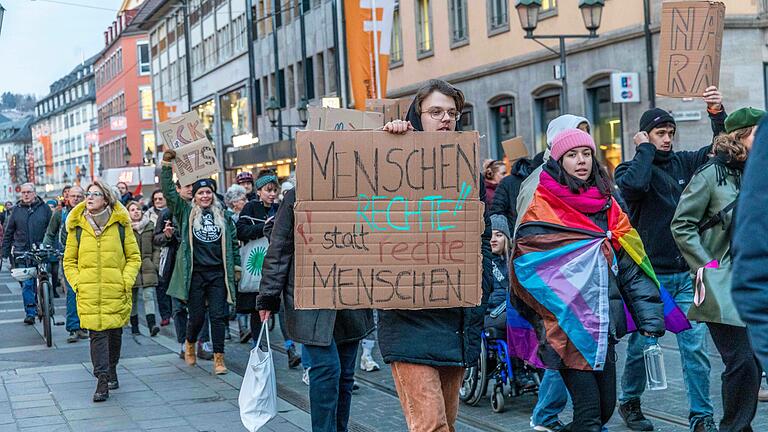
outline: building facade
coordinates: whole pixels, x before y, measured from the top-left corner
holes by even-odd
[[[3,181],[0,187],[0,201],[4,202],[9,201],[15,202],[18,198],[19,186],[26,182],[35,182],[34,169],[34,160],[32,152],[32,144],[30,124],[34,121],[32,116],[10,119],[0,116],[4,121],[0,121],[0,177]]]
[[[97,57],[95,56],[78,65],[69,73],[50,86],[50,93],[41,99],[35,107],[35,119],[31,126],[33,139],[32,144],[36,162],[35,173],[38,194],[42,196],[57,196],[65,185],[76,184],[86,186],[97,174],[96,170],[99,165],[98,133],[96,129],[96,93],[94,75],[94,65]]]
[[[559,65],[559,57],[524,36],[513,0],[471,0],[447,0],[400,0],[395,19],[387,97],[411,96],[425,80],[431,78],[446,79],[464,91],[468,103],[461,121],[465,127],[477,129],[483,138],[483,157],[502,158],[501,141],[518,135],[523,137],[531,155],[544,149],[547,123],[564,112],[586,116],[592,124],[592,133],[598,144],[600,158],[611,168],[634,155],[633,135],[637,132],[640,115],[652,104],[648,85],[655,75],[648,73],[647,36],[650,40],[653,71],[658,63],[658,55],[661,0],[650,0],[649,31],[644,31],[644,1],[606,0],[598,39],[567,41],[567,74],[569,107],[561,106],[561,81],[555,77],[555,66]],[[726,108],[731,110],[748,105],[759,107],[765,106],[764,70],[768,55],[764,44],[768,22],[762,18],[767,10],[766,1],[725,0],[726,14],[720,81]],[[695,149],[710,142],[712,134],[702,99],[675,99],[655,97],[655,105],[673,112],[678,121],[677,149]],[[576,0],[544,0],[539,23],[534,34],[587,34]],[[610,78],[612,72],[637,72],[640,83],[640,101],[635,103],[612,103]],[[557,51],[556,41],[542,40]]]
[[[153,100],[151,84],[151,70],[148,38],[145,32],[139,29],[133,22],[139,7],[136,2],[128,2],[134,9],[121,9],[116,19],[104,33],[105,47],[97,59],[94,67],[96,90],[97,120],[100,161],[98,170],[104,180],[113,185],[123,181],[131,187],[141,184],[145,187],[156,183],[154,170],[155,140],[153,121]]]

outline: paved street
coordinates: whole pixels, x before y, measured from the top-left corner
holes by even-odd
[[[133,337],[128,330],[123,337],[123,353],[119,370],[121,389],[112,392],[108,402],[96,404],[90,401],[96,383],[92,376],[87,340],[68,345],[63,325],[54,327],[55,347],[47,349],[40,334],[42,327],[23,325],[19,287],[4,270],[0,274],[0,375],[0,431],[120,431],[124,430],[225,431],[245,430],[240,424],[237,403],[238,390],[250,345],[228,342],[227,358],[231,373],[222,377],[210,375],[211,362],[200,361],[198,367],[188,368],[174,351],[178,349],[171,326],[163,328],[160,336],[153,338],[145,336]],[[353,400],[351,431],[406,431],[406,427],[389,371],[376,351],[376,358],[383,367],[382,371],[370,373],[357,371],[357,381],[360,387]],[[279,416],[269,424],[268,431],[295,432],[310,430],[308,388],[301,381],[301,369],[288,370],[279,328],[272,332],[280,401]],[[686,432],[687,406],[674,337],[662,339],[670,388],[666,391],[646,395],[644,404],[658,431]],[[507,401],[507,411],[498,415],[491,411],[488,399],[484,399],[475,408],[461,404],[458,431],[529,431],[528,421],[536,396],[526,395]],[[711,392],[716,404],[716,417],[722,412],[719,397],[721,364],[718,355],[711,353],[713,368]],[[754,426],[756,430],[768,430],[768,404],[761,404]],[[616,413],[609,425],[610,431],[627,431]],[[56,299],[57,311],[64,312],[63,299]],[[561,416],[565,421],[571,417],[570,408]],[[620,368],[623,362],[623,346],[619,347]],[[233,340],[237,339],[236,324],[232,322]]]

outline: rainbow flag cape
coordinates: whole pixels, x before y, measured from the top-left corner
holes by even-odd
[[[518,313],[510,314],[508,309],[507,333],[510,350],[517,357],[537,365],[550,364],[552,359],[536,358],[538,346],[531,343],[532,335],[546,339],[565,367],[583,370],[602,370],[608,347],[609,321],[609,272],[617,273],[619,267],[613,250],[623,249],[655,283],[660,286],[637,231],[631,225],[628,218],[615,201],[608,211],[608,232],[603,231],[586,216],[570,207],[540,184],[535,189],[526,210],[519,219],[511,278],[514,295],[525,304],[521,305],[542,318],[543,327],[535,328]],[[659,292],[664,303],[665,325],[668,330],[676,333],[691,328],[686,316],[664,289]],[[628,331],[636,331],[636,326],[625,304]]]

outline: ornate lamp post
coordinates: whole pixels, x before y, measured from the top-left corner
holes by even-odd
[[[307,108],[308,104],[306,99],[302,98],[297,106],[297,110],[301,124],[277,124],[280,119],[279,116],[281,107],[274,96],[268,100],[266,109],[268,118],[272,126],[278,129],[278,132],[281,139],[283,138],[283,134],[282,127],[288,127],[288,139],[292,139],[292,130],[294,127],[301,128],[307,125],[308,118],[308,110]]]

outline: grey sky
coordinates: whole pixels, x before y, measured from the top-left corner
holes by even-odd
[[[40,97],[48,93],[49,85],[73,69],[84,58],[89,58],[103,48],[103,32],[114,19],[122,1],[118,0],[59,0],[63,3],[79,4],[100,8],[111,9],[111,11],[66,5],[44,0],[0,0],[6,10],[0,34],[0,93],[7,91],[22,93],[33,93]]]

